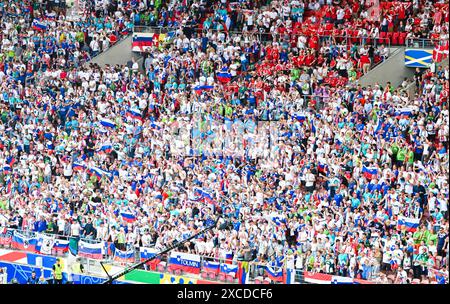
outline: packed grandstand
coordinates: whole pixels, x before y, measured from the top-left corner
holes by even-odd
[[[142,266],[139,272],[153,275],[149,283],[332,283],[407,284],[448,283],[449,68],[448,59],[449,1],[315,0],[111,0],[0,1],[0,283],[99,283],[107,277],[98,267],[99,260],[118,272],[210,227],[190,241]],[[386,80],[370,82],[370,74],[404,48],[429,49],[428,57],[408,59],[419,65],[408,77],[395,70],[404,81],[396,83]],[[126,43],[129,63],[117,64],[106,53]],[[123,278],[127,282],[139,281],[139,275]]]

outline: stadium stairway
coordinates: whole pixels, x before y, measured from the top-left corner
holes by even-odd
[[[390,53],[391,55],[383,62],[372,69],[366,74],[361,77],[357,82],[363,86],[372,85],[378,83],[383,86],[389,81],[395,87],[399,86],[405,78],[411,78],[414,74],[414,68],[410,68],[405,66],[405,47],[400,47],[398,48],[391,48]]]
[[[117,65],[115,64],[124,65],[128,64],[132,61],[132,57],[138,60],[141,56],[132,52],[131,48],[132,40],[132,35],[128,35],[126,38],[119,41],[104,52],[101,53],[95,57],[90,61],[86,64],[95,63],[103,67],[107,64],[112,65]]]

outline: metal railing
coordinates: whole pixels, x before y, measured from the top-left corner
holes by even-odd
[[[437,43],[441,43],[442,41],[439,39],[434,39],[414,38],[408,38],[406,39],[405,40],[405,46],[409,48],[434,48]]]

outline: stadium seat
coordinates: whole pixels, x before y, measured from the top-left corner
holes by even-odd
[[[378,41],[380,44],[385,42],[385,39],[383,38],[386,38],[386,32],[380,32],[379,35],[379,39]]]
[[[203,272],[200,274],[203,279],[207,279],[208,277],[208,273],[204,272]]]
[[[266,277],[263,281],[263,284],[271,284],[271,279],[267,277],[267,279]]]
[[[177,275],[181,275],[182,273],[183,272],[179,269],[175,269],[174,273]]]
[[[386,36],[387,40],[386,40],[382,43],[387,44],[391,43],[392,38],[393,34],[392,32],[388,32]]]
[[[399,38],[400,34],[399,32],[394,32],[392,36],[392,40],[391,44],[394,45],[398,45]]]
[[[257,276],[259,277],[255,277],[254,282],[256,284],[262,284],[263,278],[262,276]]]
[[[401,32],[399,36],[398,44],[400,45],[404,45],[405,43],[406,38],[407,34],[406,32]]]
[[[226,279],[226,275],[223,273],[219,273],[218,278],[218,280],[223,281],[227,280]]]
[[[216,279],[217,276],[216,273],[212,272],[208,272],[210,273],[207,273],[207,276],[211,279]]]
[[[415,279],[412,280],[412,283],[415,284],[419,284],[420,283],[420,279],[415,278]]]
[[[428,284],[431,282],[427,279],[423,279],[421,282],[421,284]]]
[[[227,281],[231,283],[234,282],[235,278],[233,275],[227,275],[226,278]]]

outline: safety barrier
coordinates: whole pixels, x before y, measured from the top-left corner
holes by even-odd
[[[238,283],[238,276],[239,260],[231,259],[231,256],[220,258],[177,252],[172,252],[170,256],[164,255],[144,266],[144,269],[159,273],[161,282],[167,283],[177,279],[180,284],[189,280],[197,283],[207,281],[211,283]],[[54,237],[55,243],[59,241],[66,241],[71,237],[11,229],[0,229],[0,246],[4,248],[16,249],[28,252],[43,254],[41,243],[47,238]],[[149,252],[155,253],[156,249],[150,248],[128,246],[127,250],[119,253],[133,252],[127,259],[122,256],[118,259],[114,251],[105,250],[99,255],[82,255],[81,261],[88,273],[91,273],[90,268],[94,267],[99,268],[99,262],[105,262],[111,265],[122,266],[128,266],[147,258]],[[250,261],[247,268],[248,276],[247,282],[255,284],[286,283],[288,270],[284,268],[273,266],[268,271],[267,264]],[[305,278],[304,271],[296,268],[292,273],[293,278],[289,279],[289,283],[321,283]],[[45,255],[55,256],[68,256],[68,251],[53,248],[50,252],[46,251]],[[108,243],[94,240],[80,239],[80,242],[92,244],[93,248],[101,243],[101,248],[108,248]],[[140,272],[140,276],[147,276],[156,282],[156,275],[151,275],[146,272]],[[41,266],[49,267],[55,260],[50,259]],[[178,264],[173,261],[174,256],[179,260],[185,259],[185,263]],[[343,281],[351,279],[333,276],[333,280]],[[366,281],[360,280],[353,283],[369,283]],[[27,262],[33,263],[31,255]],[[192,271],[194,266],[196,271]]]

